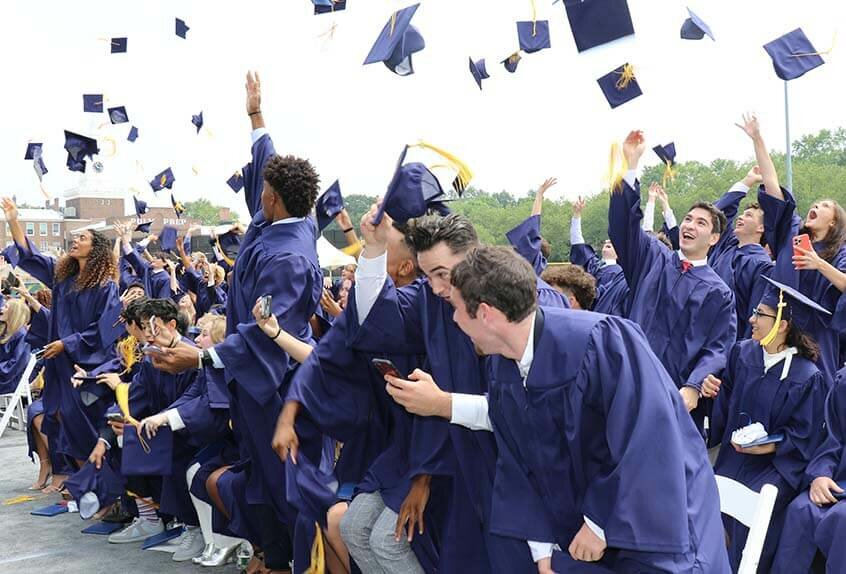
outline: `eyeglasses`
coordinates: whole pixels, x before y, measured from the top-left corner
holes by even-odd
[[[762,317],[767,317],[775,320],[777,317],[774,315],[767,314],[760,311],[759,309],[755,308],[752,312],[752,316],[756,318],[756,319]]]

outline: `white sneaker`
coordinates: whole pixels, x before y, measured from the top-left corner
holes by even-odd
[[[178,548],[174,553],[172,559],[178,562],[187,561],[199,555],[204,550],[204,540],[201,532],[198,527],[186,527],[186,531],[183,536]]]
[[[160,518],[155,521],[151,521],[137,517],[128,526],[123,529],[108,536],[108,542],[115,544],[140,542],[151,536],[164,532],[164,525]]]

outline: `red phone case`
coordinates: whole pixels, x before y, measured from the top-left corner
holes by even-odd
[[[809,251],[813,249],[810,238],[807,234],[801,234],[793,237],[794,256],[799,256],[803,255],[797,250],[797,247],[802,249],[806,251]]]

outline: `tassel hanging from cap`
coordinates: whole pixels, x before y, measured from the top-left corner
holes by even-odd
[[[449,166],[457,171],[457,175],[452,184],[456,192],[461,196],[470,182],[473,176],[472,172],[467,164],[451,153],[426,142],[421,141],[414,145],[416,147],[425,148],[437,153],[445,159]]]
[[[662,186],[667,187],[669,182],[675,181],[676,173],[673,169],[673,163],[669,160],[665,162],[665,167],[664,172],[662,178]]]
[[[807,57],[828,55],[833,51],[835,46],[837,33],[835,32],[833,36],[832,41],[830,46],[827,50],[823,51],[796,54],[792,54],[788,57]]]
[[[536,4],[535,0],[531,0],[532,12],[533,29],[532,36],[535,37],[537,33],[537,29]]]
[[[784,295],[783,291],[779,291],[779,301],[777,305],[777,311],[775,321],[773,327],[765,337],[760,340],[760,345],[763,347],[770,344],[774,340],[777,335],[778,331],[783,315],[783,311],[787,304],[784,300]]]
[[[622,91],[628,88],[629,84],[636,79],[634,69],[632,65],[627,63],[621,68],[623,68],[621,72],[614,72],[621,76],[615,84],[616,90]]]

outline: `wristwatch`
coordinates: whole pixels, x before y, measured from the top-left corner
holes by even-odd
[[[200,353],[199,358],[200,356],[200,368],[209,367],[214,367],[214,362],[210,352],[206,349],[203,349]]]

